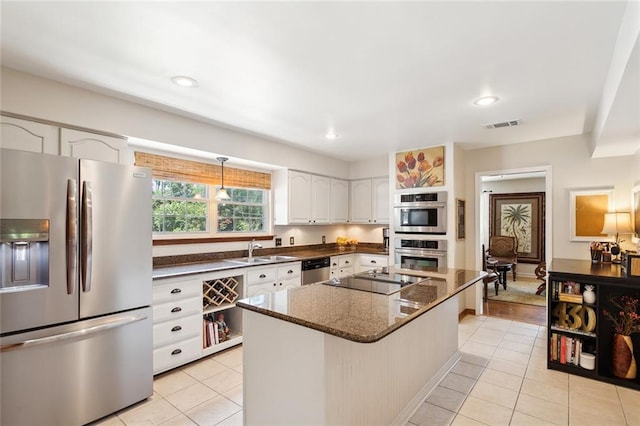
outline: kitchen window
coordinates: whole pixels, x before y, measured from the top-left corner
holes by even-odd
[[[231,167],[224,167],[224,183],[231,200],[223,202],[216,201],[215,195],[222,182],[222,171],[220,165],[135,151],[135,165],[152,168],[153,174],[153,226],[154,242],[161,240],[200,242],[208,242],[212,239],[224,239],[251,238],[270,233],[271,173]]]
[[[219,233],[256,233],[265,232],[266,216],[268,209],[268,192],[261,189],[239,188],[226,187],[231,199],[225,202],[217,202],[208,196],[219,188],[204,184],[157,179],[153,179],[153,199],[152,203],[153,227],[153,233],[167,235],[201,233],[205,235]],[[210,223],[217,223],[216,230],[210,231]]]
[[[265,231],[265,225],[266,221],[265,212],[267,211],[266,196],[266,191],[258,189],[234,188],[226,188],[231,200],[218,204],[217,209],[217,231],[223,233],[239,232],[242,233],[261,232]]]
[[[152,197],[153,233],[166,233],[207,232],[208,228],[209,193],[207,185],[203,184],[153,179],[152,184],[153,188]]]

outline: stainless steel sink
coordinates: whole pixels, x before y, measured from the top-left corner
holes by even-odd
[[[254,258],[263,259],[273,262],[294,260],[298,260],[298,258],[291,256],[275,255],[271,255],[273,256],[262,256],[256,257]]]
[[[298,258],[291,256],[272,255],[274,256],[261,256],[247,257],[227,260],[230,262],[237,264],[249,265],[256,264],[264,264],[276,262],[294,260]]]

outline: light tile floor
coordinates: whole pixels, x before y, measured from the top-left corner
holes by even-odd
[[[640,425],[640,392],[551,370],[546,369],[546,332],[544,327],[496,318],[467,316],[459,323],[459,342],[462,358],[429,395],[413,415],[407,425],[581,425]],[[105,426],[120,425],[164,425],[168,426],[205,425],[242,425],[242,347],[239,346],[156,377],[154,381],[154,393],[151,398],[101,420],[98,424]]]

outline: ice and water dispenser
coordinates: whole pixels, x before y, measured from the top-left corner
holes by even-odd
[[[0,292],[20,291],[49,285],[48,263],[49,253],[49,220],[43,219],[0,219],[0,271],[1,281]]]

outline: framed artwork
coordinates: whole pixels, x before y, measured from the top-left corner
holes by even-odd
[[[396,153],[396,189],[443,186],[444,182],[445,146],[441,146],[401,152]]]
[[[592,241],[601,239],[605,239],[609,236],[601,233],[604,223],[604,214],[609,211],[613,211],[612,201],[613,197],[613,188],[602,188],[596,189],[574,190],[570,191],[570,241]]]
[[[465,238],[465,201],[461,199],[456,199],[456,219],[457,217],[456,224],[457,224],[456,231],[456,237],[459,241]]]
[[[513,236],[517,239],[518,251],[518,263],[539,263],[544,261],[545,229],[544,223],[545,211],[545,192],[531,192],[524,193],[490,194],[490,236]]]
[[[633,188],[632,193],[632,224],[635,231],[635,237],[640,238],[640,185],[638,185]]]

